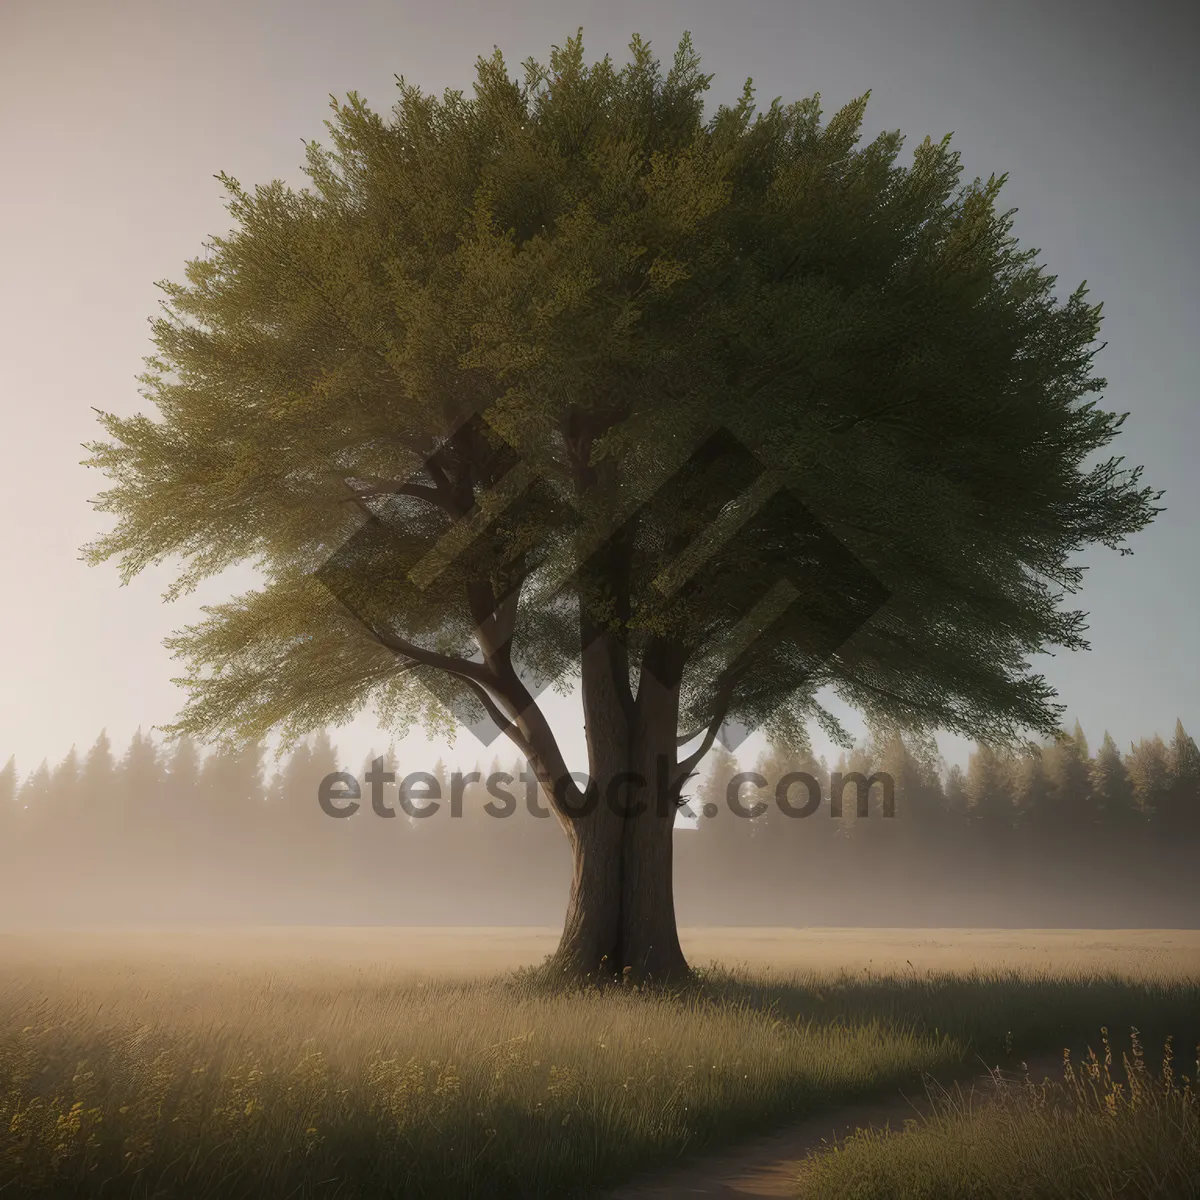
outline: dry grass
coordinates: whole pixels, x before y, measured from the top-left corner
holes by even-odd
[[[389,972],[409,977],[474,978],[538,964],[554,949],[559,931],[548,927],[274,927],[254,928],[165,931],[152,930],[100,931],[0,931],[0,964],[23,971],[106,969],[116,962],[124,968],[171,966],[208,977],[215,971],[246,967],[290,972],[301,966],[332,973],[345,969]],[[992,971],[1114,972],[1129,977],[1200,978],[1200,930],[904,929],[726,927],[682,929],[680,937],[691,962],[737,966],[782,979],[799,972]]]
[[[993,1094],[981,1099],[958,1090],[936,1097],[933,1115],[910,1123],[905,1131],[861,1131],[838,1148],[814,1155],[802,1172],[798,1194],[838,1200],[880,1200],[900,1196],[921,1200],[956,1197],[966,1200],[1007,1200],[1022,1197],[1056,1200],[1186,1200],[1200,1195],[1200,1102],[1196,1081],[1200,1071],[1200,1047],[1190,1075],[1177,1075],[1171,1042],[1167,1041],[1157,1076],[1147,1067],[1136,1028],[1117,1068],[1106,1030],[1102,1032],[1101,1053],[1090,1052],[1078,1066],[1066,1054],[1062,1082],[998,1082]]]
[[[468,938],[444,931],[309,931],[238,933],[4,936],[0,945],[0,1193],[123,1196],[365,1196],[579,1197],[695,1146],[729,1140],[774,1121],[1001,1051],[1007,1040],[1019,1053],[1064,1044],[1107,1021],[1181,1028],[1200,1011],[1200,982],[1172,978],[1152,956],[1125,974],[1029,971],[821,970],[797,974],[715,969],[687,993],[654,996],[621,990],[551,993],[512,976],[433,978],[446,953],[466,954]],[[476,973],[514,951],[475,930]],[[528,933],[504,931],[528,962]]]

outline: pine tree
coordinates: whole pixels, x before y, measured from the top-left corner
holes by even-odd
[[[171,831],[173,840],[184,839],[196,823],[195,815],[198,802],[198,783],[202,765],[202,757],[198,743],[188,735],[181,735],[170,742],[163,765],[161,786],[163,826]]]
[[[1012,760],[987,744],[979,744],[969,758],[967,780],[968,814],[973,822],[988,828],[1003,829],[1013,826],[1015,815],[1012,788]]]
[[[1156,735],[1152,738],[1144,738],[1132,746],[1126,763],[1139,811],[1152,821],[1156,829],[1162,827],[1162,813],[1169,807],[1172,772],[1169,752],[1161,737]]]
[[[1096,809],[1091,792],[1091,764],[1087,742],[1078,721],[1072,734],[1061,732],[1055,743],[1044,751],[1047,776],[1051,792],[1049,818],[1055,829],[1080,833],[1095,826],[1096,820]]]
[[[18,783],[15,755],[10,757],[5,765],[0,771],[0,838],[12,828],[15,815],[15,805]]]
[[[719,742],[714,749],[706,772],[701,781],[694,783],[699,819],[704,820],[715,820],[728,810],[727,791],[729,782],[741,769],[735,755]]]
[[[374,773],[374,763],[376,758],[385,759],[380,764],[385,774],[389,769],[386,759],[382,756],[372,746],[367,753],[359,770],[357,777],[362,795],[361,803],[365,806],[370,806],[372,802],[372,792],[371,785],[367,780],[367,776]],[[385,784],[381,793],[381,800],[383,805],[400,815],[400,811],[395,802],[394,787]]]
[[[265,782],[263,777],[266,749],[260,742],[251,742],[241,745],[219,745],[208,754],[201,767],[198,783],[198,803],[203,807],[209,828],[217,835],[217,840],[231,844],[235,840],[245,841],[249,831],[260,825],[265,816]]]
[[[1101,746],[1091,766],[1091,787],[1100,820],[1110,827],[1125,827],[1138,816],[1138,808],[1133,784],[1130,778],[1128,769],[1115,742],[1106,729]]]
[[[1169,828],[1185,836],[1200,832],[1200,753],[1195,742],[1185,730],[1178,718],[1169,748],[1170,781],[1164,818]]]
[[[22,855],[16,839],[23,826],[18,824],[16,806],[17,776],[15,756],[11,756],[0,772],[0,891],[6,880],[11,878],[10,866]]]
[[[801,834],[806,842],[810,842],[818,833],[827,833],[829,824],[827,803],[829,774],[823,763],[815,759],[810,749],[783,748],[771,743],[754,768],[768,780],[767,796],[770,808],[764,818],[769,832],[781,830],[790,835]],[[808,818],[798,818],[785,812],[779,804],[779,786],[782,780],[793,774],[809,775],[817,784],[820,802],[814,812]],[[795,783],[789,787],[786,800],[794,808],[806,808],[812,801],[811,789],[803,783]]]
[[[47,815],[51,791],[51,774],[47,759],[43,759],[38,768],[19,785],[16,801],[18,806],[28,810],[35,819],[39,819]]]
[[[840,773],[843,782],[840,802],[841,816],[837,823],[840,833],[847,837],[860,837],[867,836],[865,831],[878,825],[874,818],[881,815],[881,790],[877,784],[867,798],[869,817],[860,820],[859,811],[860,784],[850,782],[852,776],[860,775],[868,781],[878,770],[877,749],[869,739],[855,746],[846,754],[842,754],[831,778],[830,791],[831,812],[838,808],[837,777]]]
[[[340,769],[337,748],[332,742],[327,728],[322,727],[313,734],[310,762],[310,766],[314,779],[320,780]]]
[[[116,806],[115,785],[116,769],[111,746],[106,730],[102,730],[86,757],[80,779],[79,792],[83,821],[87,827],[102,831],[105,842],[113,842],[111,817]]]
[[[1081,725],[1077,719],[1072,734],[1072,741],[1076,750],[1078,757],[1086,763],[1090,763],[1091,759],[1088,743]]]
[[[199,781],[204,761],[199,746],[193,738],[185,734],[172,739],[165,753],[159,790],[160,799],[156,809],[157,826],[163,857],[186,863],[190,867],[198,865],[207,843],[200,840],[208,826],[199,790]]]
[[[714,749],[707,773],[695,785],[695,803],[699,820],[697,836],[705,840],[700,844],[705,860],[714,864],[720,864],[724,870],[736,870],[744,852],[743,848],[750,838],[749,821],[730,809],[728,791],[731,779],[742,770],[735,755],[719,742]]]
[[[24,904],[34,903],[40,907],[45,903],[39,891],[49,880],[53,882],[50,890],[52,898],[61,890],[52,885],[60,883],[64,864],[62,852],[63,824],[54,821],[51,806],[51,775],[47,760],[43,759],[36,771],[17,783],[15,802],[16,827],[20,830],[19,859],[13,863],[18,879],[39,883],[38,895],[21,897]],[[31,876],[31,868],[38,863],[37,873]]]
[[[281,772],[282,814],[278,823],[283,832],[282,843],[287,856],[289,874],[302,872],[304,863],[328,857],[333,824],[344,824],[349,818],[329,818],[319,806],[319,789],[324,778],[342,770],[337,749],[332,743],[327,729],[322,727],[310,738],[299,741],[291,748]],[[369,791],[361,774],[358,779],[362,796],[359,803],[370,807]]]
[[[200,772],[202,760],[199,747],[193,738],[186,734],[172,740],[164,767],[164,782],[177,798],[193,793]]]
[[[961,766],[954,764],[948,769],[945,785],[945,803],[947,813],[954,817],[966,818],[969,808],[969,797],[966,776]]]
[[[136,731],[117,769],[115,784],[119,799],[116,817],[129,831],[143,830],[158,823],[163,799],[164,766],[161,760],[159,748],[150,734],[143,734],[140,726]]]
[[[80,766],[77,749],[73,744],[67,755],[51,772],[49,805],[55,820],[69,820],[78,814],[79,806]]]
[[[433,776],[436,781],[436,789],[439,803],[448,807],[451,787],[450,774],[443,758],[439,756],[432,771]]]
[[[313,752],[306,739],[291,748],[282,771],[284,794],[289,804],[298,804],[302,799],[301,794],[305,785],[314,773],[312,769]]]
[[[1014,802],[1017,820],[1023,825],[1030,828],[1041,828],[1053,822],[1054,792],[1047,772],[1046,753],[1049,747],[1030,745],[1015,760],[1013,774]]]
[[[896,815],[900,819],[899,827],[910,831],[935,826],[944,812],[945,798],[938,769],[935,746],[914,741],[912,745],[899,734],[893,734],[884,744],[878,753],[878,769],[888,774],[894,780]]]

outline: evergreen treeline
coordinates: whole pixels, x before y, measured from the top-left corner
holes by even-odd
[[[1172,739],[1144,738],[1123,755],[1107,732],[1094,755],[1080,727],[1051,743],[1013,755],[977,745],[965,771],[955,765],[946,772],[934,752],[913,748],[898,737],[860,748],[834,765],[790,761],[770,751],[748,768],[718,748],[714,770],[696,790],[695,804],[716,806],[717,818],[700,822],[696,854],[680,863],[703,916],[697,923],[751,923],[813,925],[1148,927],[1193,926],[1200,915],[1200,752],[1179,721]],[[727,781],[748,769],[775,783],[790,772],[807,772],[820,782],[822,805],[813,816],[801,820],[781,812],[770,790],[744,784],[745,804],[764,797],[770,805],[753,821],[727,814]],[[841,819],[830,819],[831,774],[886,774],[894,781],[894,819],[882,816],[882,784],[872,790],[867,819],[858,818],[855,788],[845,787]],[[713,910],[702,882],[706,876],[737,882],[738,903],[719,898],[730,919]],[[809,794],[798,784],[790,798],[794,808],[802,808]],[[799,906],[794,913],[779,912],[787,902]]]
[[[1123,755],[1108,734],[1093,755],[1081,730],[1018,755],[977,746],[965,772],[898,738],[861,747],[833,766],[769,751],[748,765],[718,747],[710,771],[688,791],[689,809],[713,813],[676,838],[676,894],[681,923],[753,925],[979,925],[1127,927],[1193,925],[1200,914],[1200,751],[1179,722],[1171,739],[1143,739]],[[374,814],[365,778],[377,753],[348,768],[324,732],[295,748],[276,769],[264,747],[206,752],[186,738],[164,746],[139,731],[120,755],[103,732],[90,750],[20,776],[13,758],[0,771],[0,892],[8,924],[271,922],[381,924],[555,924],[565,904],[571,864],[561,831],[546,810],[522,761],[475,766],[484,778],[507,771],[509,800],[474,782],[456,795],[446,766],[434,766],[442,806],[431,817],[413,818],[401,812],[394,783],[384,790],[394,818]],[[831,818],[831,775],[882,773],[894,780],[895,818],[882,816],[882,783],[874,785],[866,820],[858,814],[855,786],[846,786],[841,817]],[[332,819],[317,804],[319,781],[337,770],[351,770],[362,783],[361,810],[351,818]],[[802,771],[817,781],[819,796],[798,778],[786,794],[793,813],[815,808],[808,817],[789,816],[775,803],[778,781]],[[738,794],[753,818],[735,817],[727,804],[730,780],[750,772]],[[385,755],[387,769],[403,776],[405,768]]]

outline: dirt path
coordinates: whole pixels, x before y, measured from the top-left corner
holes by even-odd
[[[928,1092],[923,1083],[912,1083],[890,1095],[879,1096],[802,1118],[767,1135],[720,1150],[702,1154],[608,1193],[604,1200],[699,1200],[706,1197],[716,1200],[797,1200],[797,1181],[801,1162],[809,1152],[844,1138],[859,1128],[902,1127],[904,1121],[929,1111]],[[1029,1063],[1029,1074],[1035,1079],[1061,1079],[1062,1055],[1039,1057]],[[985,1092],[992,1086],[991,1076],[979,1069],[950,1081]]]

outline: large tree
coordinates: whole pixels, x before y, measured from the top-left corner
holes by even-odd
[[[403,81],[390,121],[351,94],[328,123],[333,149],[307,146],[308,188],[272,183],[250,192],[223,175],[235,229],[213,240],[166,294],[143,384],[159,416],[101,416],[109,439],[90,446],[91,462],[115,482],[98,503],[120,521],[88,549],[91,560],[119,559],[124,579],[163,559],[186,563],[171,596],[239,561],[257,564],[264,582],[174,637],[191,693],[176,730],[254,740],[274,730],[290,738],[373,705],[388,724],[489,720],[527,756],[570,840],[576,867],[557,967],[572,973],[624,968],[668,979],[686,970],[676,933],[670,874],[674,799],[726,722],[769,726],[775,740],[802,749],[810,720],[838,730],[815,696],[827,684],[879,726],[954,730],[999,742],[1056,728],[1061,712],[1028,658],[1049,646],[1083,648],[1083,615],[1061,604],[1081,578],[1070,557],[1093,542],[1116,547],[1153,517],[1156,495],[1103,452],[1122,421],[1087,399],[1104,384],[1091,372],[1100,315],[1080,287],[1063,302],[996,204],[1002,178],[962,185],[957,152],[927,138],[902,166],[898,131],[859,145],[865,95],[823,123],[817,97],[756,112],[752,88],[705,118],[706,77],[685,35],[666,74],[637,37],[627,66],[586,62],[580,36],[514,81],[499,54],[479,62],[474,95],[427,96]],[[571,778],[538,694],[548,680],[581,688],[594,797]]]

